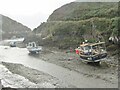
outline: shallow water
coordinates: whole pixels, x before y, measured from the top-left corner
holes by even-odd
[[[26,48],[19,48],[15,47],[13,48],[5,46],[0,46],[0,61],[2,61],[6,62],[22,64],[29,67],[36,69],[40,71],[42,71],[51,75],[57,78],[62,81],[63,81],[63,83],[68,85],[72,85],[79,88],[117,88],[118,85],[117,84],[113,84],[109,82],[99,79],[97,79],[89,77],[84,76],[77,72],[73,71],[70,70],[54,64],[50,63],[49,63],[38,58],[34,56],[30,55]]]

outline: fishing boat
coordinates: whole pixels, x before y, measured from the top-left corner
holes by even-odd
[[[27,44],[27,48],[30,53],[39,53],[42,49],[42,47],[41,46],[37,46],[35,42],[30,42]]]
[[[91,42],[87,42],[90,40],[88,40],[85,38],[84,37],[85,40],[86,41],[81,44],[80,45],[79,47],[75,49],[76,51],[76,55],[77,53],[80,57],[82,61],[93,62],[98,62],[98,63],[102,60],[107,57],[107,53],[105,45],[104,39],[101,35],[101,34],[95,32],[97,32],[95,28],[96,26],[94,24],[93,19],[91,23],[92,23],[91,36],[93,37],[89,39],[92,39],[94,41],[90,43]]]
[[[81,45],[77,48],[76,49],[76,54],[78,54],[80,56],[81,60],[89,62],[99,62],[103,59],[107,57],[107,52],[105,46],[105,42],[99,42],[97,43],[87,43],[79,44]]]

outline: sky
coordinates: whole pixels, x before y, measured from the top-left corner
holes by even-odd
[[[119,2],[120,0],[77,0],[75,1],[84,2]]]
[[[76,0],[0,0],[0,14],[10,17],[10,18],[19,22],[28,27],[32,29],[37,28],[42,22],[46,22],[46,21],[48,18],[50,14],[52,14],[53,11],[58,8],[61,7],[61,6],[71,2],[76,1]],[[100,0],[77,0],[79,1],[85,2],[88,1],[102,1]],[[117,0],[101,0],[104,1],[119,1]]]
[[[42,22],[46,22],[46,21],[48,18],[50,14],[52,14],[53,11],[58,8],[65,4],[75,1],[76,0],[0,0],[0,14],[10,17],[10,18],[19,22],[23,24],[24,25],[28,26],[29,28],[33,29],[39,26]]]

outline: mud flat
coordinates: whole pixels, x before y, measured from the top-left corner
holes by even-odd
[[[29,52],[24,48],[15,48],[5,47],[1,47],[0,50],[3,52],[0,52],[0,61],[2,61],[1,66],[0,73],[2,73],[0,77],[1,78],[3,79],[3,82],[7,81],[11,84],[8,84],[6,85],[4,82],[4,85],[8,86],[10,85],[10,87],[20,87],[27,88],[31,87],[29,86],[39,88],[46,87],[51,88],[49,87],[55,88],[59,88],[64,87],[69,88],[73,88],[77,87],[82,88],[117,88],[118,86],[118,64],[113,62],[117,62],[117,59],[113,57],[109,57],[104,61],[102,61],[100,66],[97,66],[93,64],[90,65],[85,63],[81,62],[79,56],[75,54],[76,53],[70,50],[60,50],[55,48],[51,48],[43,47],[42,53],[41,51],[40,54],[28,54]]]
[[[68,69],[72,71],[75,71],[83,75],[83,76],[92,78],[97,80],[98,79],[104,80],[105,81],[111,83],[117,87],[118,87],[118,57],[116,56],[109,56],[105,59],[103,60],[99,66],[95,64],[88,64],[84,63],[80,60],[79,56],[75,54],[74,49],[73,51],[69,50],[61,50],[54,48],[42,48],[44,49],[43,52],[40,53],[39,56],[36,56],[32,55],[35,57],[40,58],[45,61],[56,64],[57,65],[61,66]]]

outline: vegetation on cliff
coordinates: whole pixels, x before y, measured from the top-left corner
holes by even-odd
[[[42,23],[41,25],[36,28],[35,28],[33,32],[41,39],[37,40],[38,41],[40,45],[55,46],[59,47],[60,48],[67,48],[72,47],[74,48],[78,46],[82,42],[86,39],[87,39],[91,42],[97,41],[99,36],[102,37],[102,42],[103,40],[105,41],[107,46],[109,46],[108,40],[111,35],[117,35],[118,29],[118,24],[117,24],[119,19],[118,14],[118,4],[113,2],[83,2],[72,2],[72,3],[65,5],[55,10],[49,17],[47,21],[47,22]],[[92,25],[93,27],[92,22],[94,23],[94,27],[95,29],[93,31]]]

